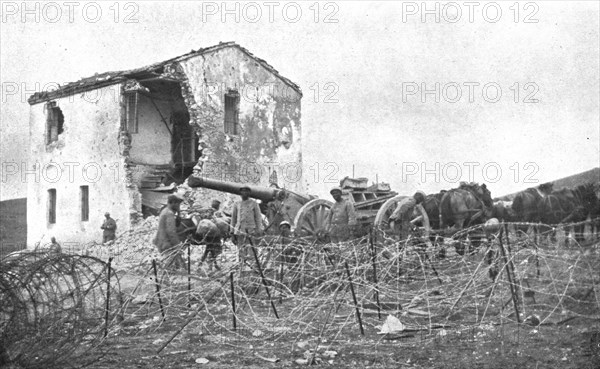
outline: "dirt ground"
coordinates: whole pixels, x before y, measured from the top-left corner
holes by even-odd
[[[385,339],[370,332],[363,338],[355,334],[344,335],[343,339],[322,342],[328,349],[337,353],[336,357],[323,357],[324,347],[320,352],[318,365],[340,368],[507,368],[554,368],[593,369],[600,368],[600,328],[596,322],[595,328],[585,321],[573,321],[570,325],[533,328],[528,326],[518,327],[504,327],[504,339],[499,338],[499,327],[469,330],[460,336],[452,333],[447,338],[423,339],[412,337]],[[301,367],[294,361],[303,357],[307,347],[316,347],[316,338],[307,337],[308,344],[302,347],[292,341],[281,341],[244,342],[240,340],[226,343],[213,342],[200,334],[189,333],[166,348],[160,356],[155,353],[158,345],[153,342],[173,332],[175,327],[165,327],[165,331],[139,336],[122,336],[118,341],[108,345],[108,354],[90,368],[233,368],[237,367],[262,368]],[[258,357],[277,358],[278,362],[272,363]],[[209,360],[206,364],[195,363],[199,357]]]
[[[187,310],[183,300],[178,303],[165,301],[167,319],[163,321],[156,302],[136,310],[134,319],[126,320],[105,345],[106,354],[89,367],[97,369],[112,368],[280,368],[313,365],[340,368],[518,368],[600,368],[600,318],[598,282],[600,277],[600,246],[596,242],[581,249],[561,249],[556,246],[544,251],[540,277],[535,277],[531,256],[514,260],[522,283],[532,292],[521,301],[521,321],[536,315],[542,318],[541,326],[531,320],[516,323],[508,288],[498,296],[499,302],[490,298],[485,305],[470,305],[472,301],[486,301],[482,294],[493,285],[482,270],[480,279],[475,278],[477,260],[482,259],[481,253],[471,257],[473,263],[440,261],[436,271],[444,282],[464,264],[460,272],[473,275],[472,287],[465,287],[465,279],[454,287],[427,287],[428,296],[440,298],[440,304],[429,307],[430,316],[420,316],[425,305],[414,305],[415,297],[403,299],[403,309],[381,303],[380,319],[371,298],[358,300],[365,334],[361,335],[351,295],[346,287],[343,297],[334,298],[347,301],[332,312],[322,300],[313,300],[311,318],[296,308],[314,297],[306,289],[293,298],[272,299],[281,319],[276,319],[259,279],[246,304],[240,303],[237,312],[237,331],[232,329],[232,314],[226,300],[215,300],[200,308],[198,315],[158,354],[158,350],[178,331],[198,306],[197,301]],[[455,306],[456,313],[448,315],[436,310],[448,299],[454,300],[462,288],[472,291],[467,303]],[[398,317],[405,325],[404,331],[388,334],[378,334],[388,314]],[[366,295],[368,290],[360,276],[358,271],[355,275],[357,295]],[[423,281],[405,282],[410,288],[423,290]],[[381,301],[391,300],[392,285],[389,291],[381,290]],[[435,274],[428,270],[425,283],[435,284]],[[199,278],[193,284],[208,283],[209,278]],[[596,269],[582,266],[584,258]],[[528,265],[527,273],[519,271]]]

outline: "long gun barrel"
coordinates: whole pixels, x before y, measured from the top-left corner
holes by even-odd
[[[285,190],[260,186],[246,185],[239,183],[222,181],[209,178],[190,176],[188,180],[188,185],[193,188],[196,187],[205,188],[238,195],[241,187],[245,186],[249,187],[251,191],[250,196],[251,198],[258,199],[266,203],[275,200],[280,192]],[[303,198],[303,196],[293,193],[298,197]],[[307,202],[310,198],[306,197]]]
[[[283,189],[250,185],[246,185],[239,183],[222,181],[210,178],[190,176],[188,179],[188,186],[195,188],[204,188],[234,194],[238,194],[241,187],[246,186],[250,188],[250,198],[258,199],[265,203],[269,203],[266,213],[270,224],[276,227],[267,227],[268,231],[273,234],[279,233],[278,225],[283,221],[293,222],[301,207],[316,197],[300,194],[295,192]]]

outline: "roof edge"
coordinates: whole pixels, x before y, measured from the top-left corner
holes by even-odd
[[[33,105],[61,98],[72,96],[76,94],[113,85],[120,84],[127,80],[127,78],[119,77],[115,77],[115,78],[107,81],[81,85],[73,85],[77,82],[67,84],[63,87],[56,90],[49,91],[37,92],[28,98],[27,102],[31,105]]]
[[[139,68],[121,71],[111,72],[106,72],[81,79],[77,81],[68,83],[55,90],[51,91],[36,92],[27,100],[30,105],[65,97],[99,88],[124,82],[128,79],[136,79],[135,75],[146,72],[150,72],[165,66],[169,63],[185,60],[200,55],[212,52],[229,47],[235,47],[248,56],[257,62],[287,85],[296,91],[302,98],[303,94],[298,85],[282,75],[272,66],[262,59],[257,57],[245,48],[233,41],[220,43],[206,48],[202,48],[176,57]]]

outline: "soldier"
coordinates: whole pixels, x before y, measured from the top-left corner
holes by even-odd
[[[330,236],[331,241],[335,243],[347,241],[352,235],[353,228],[357,225],[356,213],[353,205],[348,201],[342,198],[342,191],[340,187],[335,187],[330,192],[335,201],[326,220],[326,226]]]
[[[213,215],[215,217],[221,217],[222,215],[222,214],[219,209],[220,209],[221,202],[219,200],[215,199],[211,201],[211,208],[214,210]]]
[[[205,250],[200,261],[200,266],[204,263],[208,256],[208,270],[212,271],[214,267],[217,271],[221,269],[217,262],[222,252],[222,236],[221,231],[212,219],[205,218],[200,220],[198,223],[195,234],[196,240],[205,245]]]
[[[254,200],[250,198],[251,189],[244,185],[240,190],[241,201],[236,202],[233,207],[231,222],[238,249],[239,261],[242,268],[245,261],[249,256],[249,247],[252,236],[259,236],[262,230],[262,216],[258,204]]]
[[[105,218],[106,218],[101,227],[102,230],[103,228],[103,243],[113,240],[116,238],[116,233],[117,225],[115,220],[111,218],[109,213],[107,211],[105,214]]]
[[[421,191],[417,191],[412,197],[398,206],[390,217],[390,224],[392,228],[400,221],[400,239],[406,239],[414,228],[414,224],[422,219],[422,216],[420,216],[413,218],[415,208],[424,202],[426,197],[425,193]]]
[[[282,240],[290,240],[291,236],[291,224],[287,221],[283,221],[279,224],[279,228],[280,234]],[[289,243],[290,242],[285,242],[285,244]]]
[[[158,251],[164,255],[172,251],[180,242],[177,232],[177,214],[179,211],[180,204],[183,200],[183,198],[176,194],[168,195],[167,202],[167,206],[163,208],[159,216],[159,220],[157,233],[152,243],[157,247]],[[181,256],[178,252],[173,258],[174,265],[176,269],[184,267],[184,262]]]
[[[282,221],[279,225],[280,236],[279,239],[280,244],[282,247],[282,259],[287,263],[293,264],[297,263],[299,258],[302,253],[302,248],[295,244],[293,238],[291,230],[291,224],[287,221]]]
[[[52,252],[57,253],[61,253],[62,251],[61,245],[57,242],[55,237],[51,237],[51,242],[49,246],[49,251]]]

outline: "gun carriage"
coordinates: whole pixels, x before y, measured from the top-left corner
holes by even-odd
[[[329,241],[326,229],[326,221],[333,202],[327,199],[320,199],[313,195],[301,194],[285,189],[251,185],[247,185],[251,190],[250,197],[257,200],[266,205],[266,215],[270,224],[266,233],[274,234],[278,232],[277,225],[282,221],[288,221],[293,225],[296,235],[310,240],[324,243]],[[372,227],[388,227],[389,218],[398,202],[406,198],[391,190],[389,185],[385,183],[378,183],[368,186],[368,178],[355,179],[347,177],[339,181],[342,189],[342,197],[351,202],[355,208],[358,224],[356,229],[355,236],[359,237],[367,234]],[[188,181],[188,185],[193,188],[204,188],[234,194],[239,194],[239,189],[245,184],[224,181],[208,178],[191,176]]]

